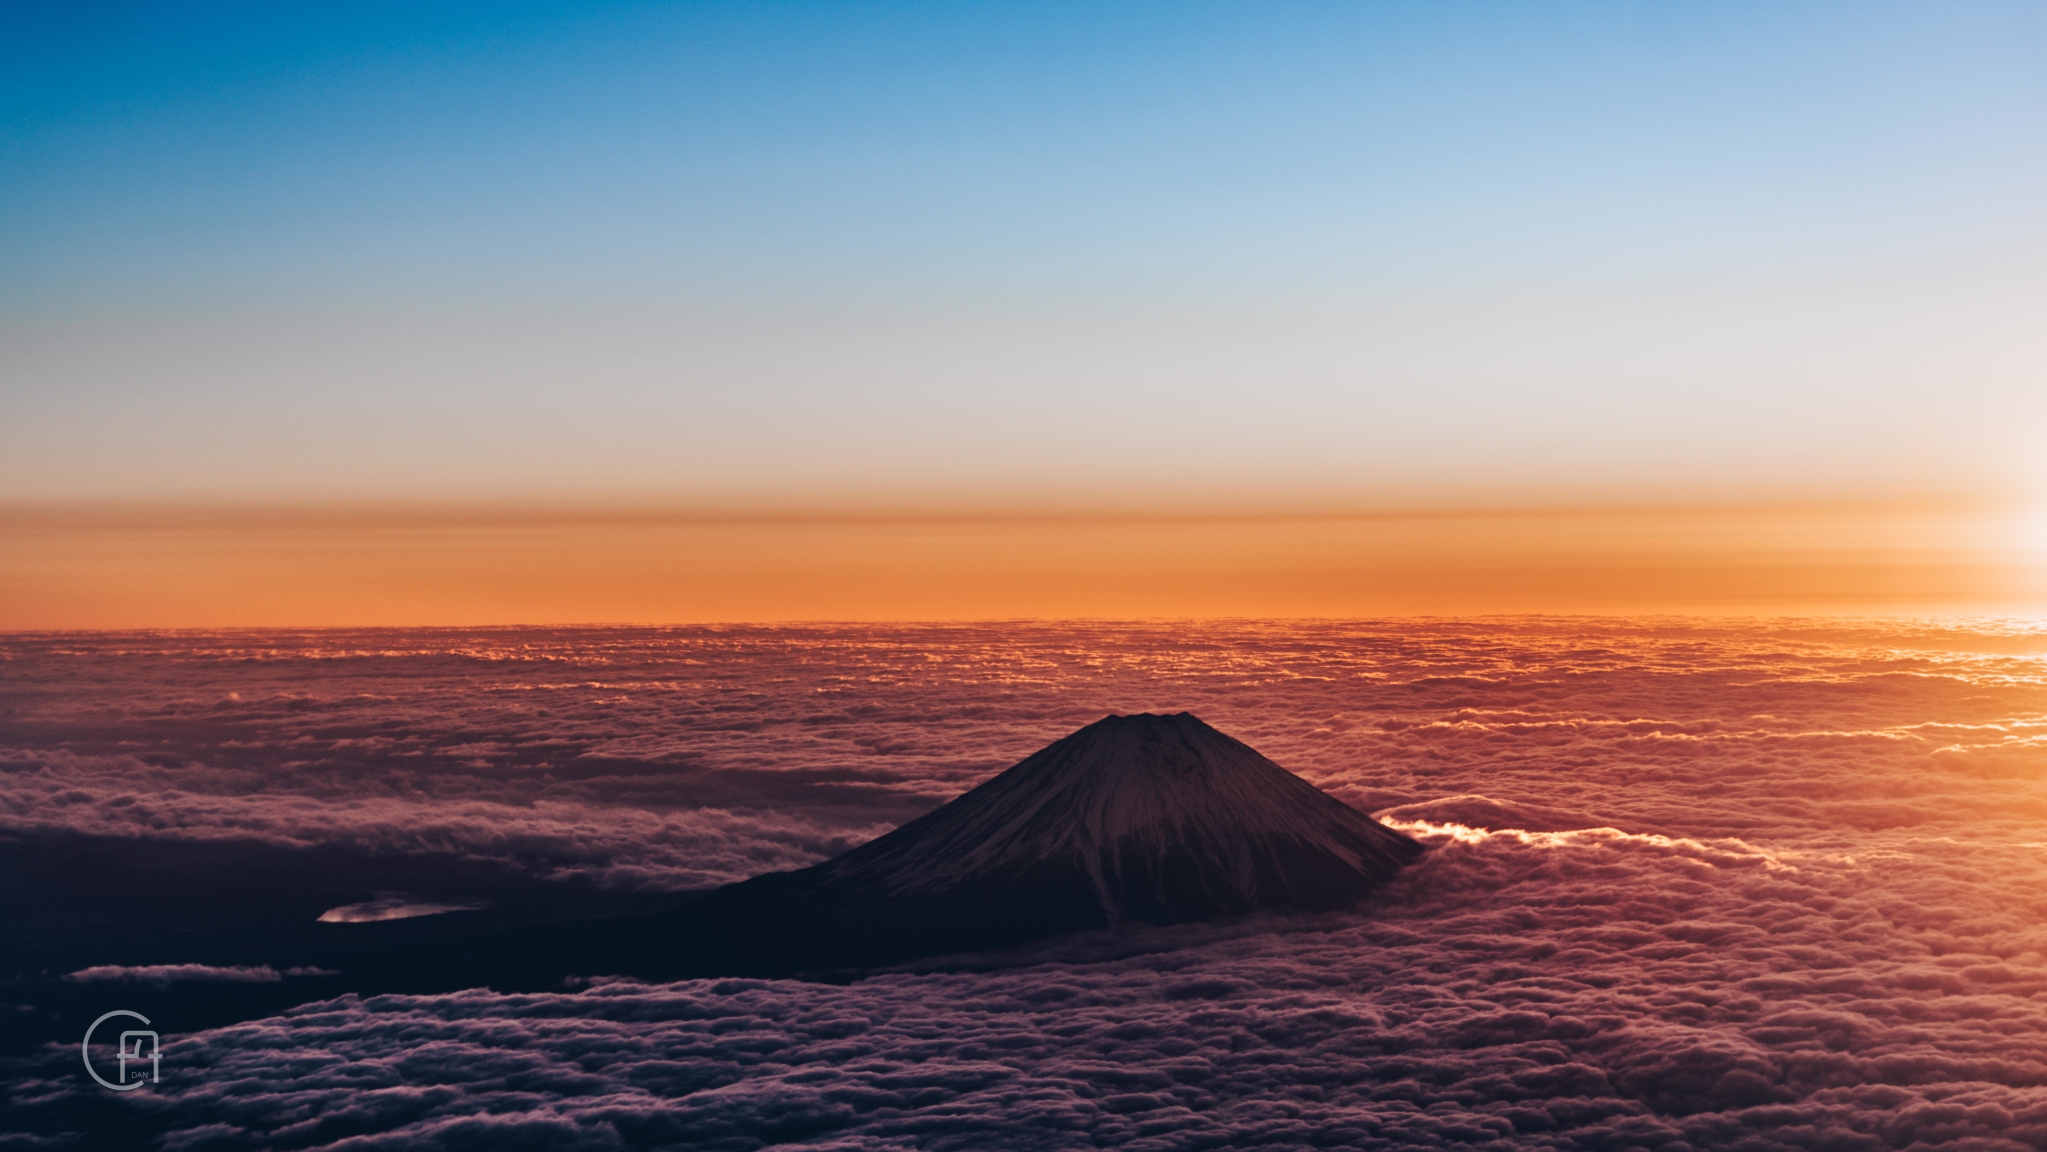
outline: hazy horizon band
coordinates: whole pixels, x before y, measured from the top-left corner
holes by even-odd
[[[2023,509],[1938,506],[1786,507],[1182,516],[1166,514],[722,514],[377,509],[17,509],[0,512],[0,629],[481,625],[849,620],[1302,617],[1557,613],[1588,614],[2027,616],[2047,609],[2047,533]]]

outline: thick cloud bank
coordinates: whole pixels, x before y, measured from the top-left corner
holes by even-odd
[[[1614,832],[1488,833],[1455,827],[1430,834],[1441,847],[1366,913],[1060,941],[1018,968],[980,973],[901,973],[846,987],[753,981],[609,984],[565,995],[346,998],[176,1043],[177,1090],[131,1103],[189,1131],[192,1146],[747,1148],[799,1139],[830,1147],[1063,1147],[1438,1146],[1907,1148],[1970,1138],[1972,1147],[2036,1148],[2047,1142],[2047,979],[2036,867],[2019,881],[1998,851],[1972,851],[1919,876],[1890,875],[1900,862]],[[68,1071],[39,1090],[65,1091]],[[1967,920],[1932,910],[1962,904]]]
[[[8,828],[127,828],[128,835],[349,838],[677,887],[828,852],[1110,710],[1187,709],[1436,846],[1366,909],[1058,940],[1006,956],[882,975],[846,987],[763,981],[597,982],[558,994],[370,997],[169,1037],[160,1091],[91,1099],[74,1051],[52,1053],[12,1090],[25,1117],[82,1115],[86,1105],[167,1134],[166,1148],[1367,1147],[1978,1149],[2047,1147],[2047,641],[2013,630],[1696,624],[1685,621],[11,640]],[[636,849],[633,820],[711,830]],[[460,835],[446,821],[451,800],[473,805]]]
[[[624,629],[6,636],[0,639],[0,830],[348,844],[388,853],[456,853],[629,887],[693,889],[823,859],[920,813],[1109,711],[1191,711],[1365,810],[1472,794],[1660,831],[1810,835],[2047,813],[2037,796],[1958,783],[2029,778],[2047,753],[2039,659],[2047,637],[2010,630],[1570,621],[1503,623]]]

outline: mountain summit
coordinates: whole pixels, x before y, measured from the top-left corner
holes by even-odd
[[[1274,909],[1330,909],[1356,900],[1424,851],[1420,845],[1349,807],[1189,714],[1110,716],[1067,736],[927,815],[829,861],[801,871],[766,875],[720,889],[677,913],[685,950],[702,957],[686,967],[774,968],[777,955],[800,969],[808,957],[828,954],[852,962],[1005,946],[1038,937],[1129,922],[1178,923]]]
[[[1128,920],[1171,923],[1272,908],[1327,908],[1355,899],[1420,853],[1419,847],[1189,714],[1110,716],[1058,741],[941,808],[819,867],[825,885],[892,899],[919,900],[967,889],[992,897],[993,888],[1035,903],[1055,894],[1093,927]]]

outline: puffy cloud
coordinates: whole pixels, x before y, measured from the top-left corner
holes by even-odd
[[[1362,808],[1384,812],[1435,847],[1365,908],[1349,913],[1083,934],[996,956],[937,959],[842,986],[744,979],[656,985],[597,978],[556,994],[345,997],[166,1041],[162,1090],[89,1101],[62,1051],[25,1070],[11,1090],[15,1131],[59,1133],[93,1108],[176,1148],[446,1148],[1069,1147],[2038,1148],[2047,1145],[2047,646],[2024,630],[1681,622],[1529,621],[1458,623],[632,631],[7,639],[14,679],[0,731],[17,750],[0,776],[8,827],[124,828],[132,836],[259,836],[446,850],[671,887],[803,861],[915,812],[1105,711],[1190,709]]]

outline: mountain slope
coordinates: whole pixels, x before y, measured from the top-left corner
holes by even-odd
[[[1061,740],[929,814],[828,862],[796,872],[771,874],[720,889],[677,913],[671,941],[684,968],[697,972],[787,969],[1005,946],[1037,937],[1128,922],[1180,923],[1271,909],[1329,909],[1357,900],[1422,852],[1421,846],[1343,804],[1189,714],[1110,716]]]

